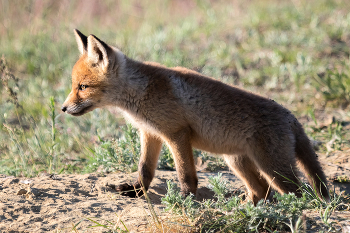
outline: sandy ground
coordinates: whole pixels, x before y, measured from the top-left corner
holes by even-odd
[[[138,173],[128,174],[119,173],[102,176],[97,174],[75,175],[62,175],[52,176],[46,174],[33,178],[19,178],[0,175],[0,232],[43,232],[47,231],[60,232],[72,232],[73,225],[78,224],[77,232],[103,232],[103,228],[86,228],[95,224],[85,218],[92,218],[101,223],[105,223],[105,219],[122,226],[122,221],[130,231],[141,232],[145,229],[147,222],[152,221],[149,208],[144,198],[133,199],[121,196],[105,184],[119,184],[127,182],[131,183],[136,177]],[[323,155],[320,159],[330,180],[335,176],[344,175],[350,176],[350,150],[334,153],[327,157]],[[149,191],[149,197],[158,216],[164,215],[160,199],[166,194],[166,180],[171,179],[177,181],[176,171],[158,171]],[[213,194],[207,187],[209,177],[218,173],[198,172],[199,186],[197,196],[198,200],[213,198]],[[335,214],[333,218],[345,233],[346,226],[350,228],[350,213],[340,212]],[[223,175],[233,187],[244,191],[243,184],[230,171],[222,171]],[[345,191],[350,195],[350,183],[339,183],[330,181],[330,186],[338,192]]]
[[[134,199],[121,196],[106,185],[106,183],[113,184],[125,183],[126,182],[130,183],[137,177],[137,173],[127,174],[119,173],[121,174],[109,174],[105,176],[100,176],[97,174],[75,175],[61,175],[55,176],[43,175],[39,177],[31,178],[23,178],[7,177],[0,174],[0,232],[40,232],[57,230],[59,232],[70,232],[73,226],[83,220],[76,229],[84,229],[95,224],[90,221],[83,219],[96,217],[98,222],[105,223],[103,220],[108,220],[115,223],[123,221],[129,230],[140,231],[144,228],[148,221],[152,221],[147,203],[144,198],[140,198]],[[171,179],[177,181],[176,171],[157,171],[156,176],[149,191],[149,197],[157,213],[161,215],[163,208],[161,204],[161,199],[166,193],[166,180]],[[199,173],[199,187],[197,195],[197,199],[207,199],[213,197],[213,193],[206,187],[208,183],[208,177],[217,173]],[[241,187],[242,183],[228,171],[224,172],[224,177],[237,186]],[[92,232],[95,230],[90,228],[86,232]],[[95,231],[102,232],[101,228]]]

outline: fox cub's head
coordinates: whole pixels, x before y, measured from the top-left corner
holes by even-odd
[[[121,52],[114,48],[109,46],[105,43],[93,35],[87,37],[77,30],[75,30],[75,35],[81,55],[79,59],[73,67],[72,76],[72,89],[62,107],[62,111],[75,116],[79,116],[91,111],[96,108],[102,107],[111,104],[112,98],[110,90],[115,86],[116,76],[118,72],[118,57],[121,58]]]

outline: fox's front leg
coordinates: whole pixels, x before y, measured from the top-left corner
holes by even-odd
[[[181,191],[184,196],[186,196],[192,193],[196,195],[198,180],[194,163],[193,153],[192,150],[190,134],[191,136],[191,129],[185,128],[172,135],[166,139],[170,150],[174,158],[175,162],[176,169],[181,187]]]
[[[142,186],[147,190],[154,176],[157,165],[158,160],[162,145],[162,142],[160,138],[154,135],[150,134],[143,130],[140,130],[141,138],[141,154],[138,167],[138,173],[139,173],[137,181],[132,185],[127,184],[127,183],[120,185],[116,187],[116,191],[121,192],[122,195],[131,197],[135,197],[143,195]]]

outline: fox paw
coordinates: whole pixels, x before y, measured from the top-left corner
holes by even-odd
[[[116,186],[112,187],[110,188],[113,188],[123,196],[124,196],[133,197],[131,198],[139,197],[143,195],[143,190],[142,190],[140,185],[136,184],[132,185],[130,185],[126,183]]]

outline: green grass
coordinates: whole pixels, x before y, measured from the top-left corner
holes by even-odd
[[[0,173],[18,176],[36,176],[41,173],[67,173],[133,171],[137,169],[140,147],[137,131],[126,124],[120,115],[99,109],[78,118],[61,113],[60,108],[70,90],[70,76],[72,68],[79,55],[73,32],[75,27],[87,34],[94,34],[103,40],[118,47],[133,59],[154,61],[170,66],[185,66],[230,84],[234,84],[275,100],[293,111],[297,117],[313,119],[314,124],[304,125],[310,137],[322,142],[321,153],[328,153],[350,147],[350,134],[346,127],[350,115],[348,109],[350,101],[350,13],[350,3],[346,0],[279,1],[275,0],[242,2],[225,0],[215,1],[117,1],[90,2],[80,1],[36,1],[0,0],[0,53],[3,57],[0,66]],[[174,162],[168,149],[163,147],[158,168],[174,169]],[[211,157],[200,151],[194,151],[203,161],[211,160],[210,169],[222,168],[222,159]],[[324,126],[321,113],[331,114],[340,112],[332,122]]]
[[[102,147],[105,141],[119,140],[124,134],[120,126],[125,124],[123,120],[105,110],[98,110],[78,118],[62,114],[59,109],[70,90],[70,73],[73,65],[79,55],[72,30],[76,27],[88,34],[92,32],[102,39],[118,46],[128,55],[135,59],[155,61],[170,66],[183,66],[194,69],[225,82],[238,85],[274,99],[292,109],[297,116],[305,114],[309,109],[325,111],[337,108],[344,108],[349,104],[350,84],[349,72],[350,16],[344,9],[349,5],[346,1],[288,2],[269,1],[270,3],[254,1],[248,4],[220,1],[216,3],[205,1],[187,3],[183,5],[169,1],[160,1],[156,3],[124,1],[118,3],[106,2],[97,5],[91,1],[83,10],[91,13],[91,18],[76,10],[86,4],[79,1],[73,1],[69,4],[46,1],[42,6],[34,1],[28,1],[21,7],[16,7],[16,1],[4,1],[0,3],[2,12],[0,19],[6,27],[1,30],[0,52],[7,61],[8,73],[13,74],[15,78],[2,78],[0,101],[0,143],[1,159],[0,172],[15,175],[33,176],[43,171],[50,172],[76,172],[89,171],[86,167],[94,154],[95,148]],[[168,152],[161,162],[164,166],[173,167],[173,162]],[[318,129],[309,132],[314,138],[321,138],[328,133]],[[342,142],[348,143],[349,134],[338,132],[343,135]],[[112,9],[117,9],[118,14],[113,14]],[[29,26],[24,26],[24,22],[30,22]]]
[[[331,232],[339,230],[339,226],[335,226],[335,222],[331,222],[331,216],[335,210],[349,211],[349,200],[344,199],[345,195],[341,195],[333,194],[329,203],[319,199],[313,190],[306,184],[301,185],[302,197],[298,198],[292,193],[282,195],[275,193],[273,202],[261,200],[255,207],[251,201],[244,201],[241,195],[232,195],[232,191],[227,187],[227,183],[219,173],[216,177],[210,177],[209,180],[210,185],[208,186],[215,194],[215,200],[207,200],[200,202],[194,200],[193,196],[183,197],[175,183],[168,181],[168,192],[162,200],[166,211],[170,211],[175,215],[185,216],[189,225],[197,232],[297,232],[301,231],[306,232],[313,228],[317,227],[319,232]],[[311,210],[319,213],[321,221],[317,224],[305,216],[305,210]]]

